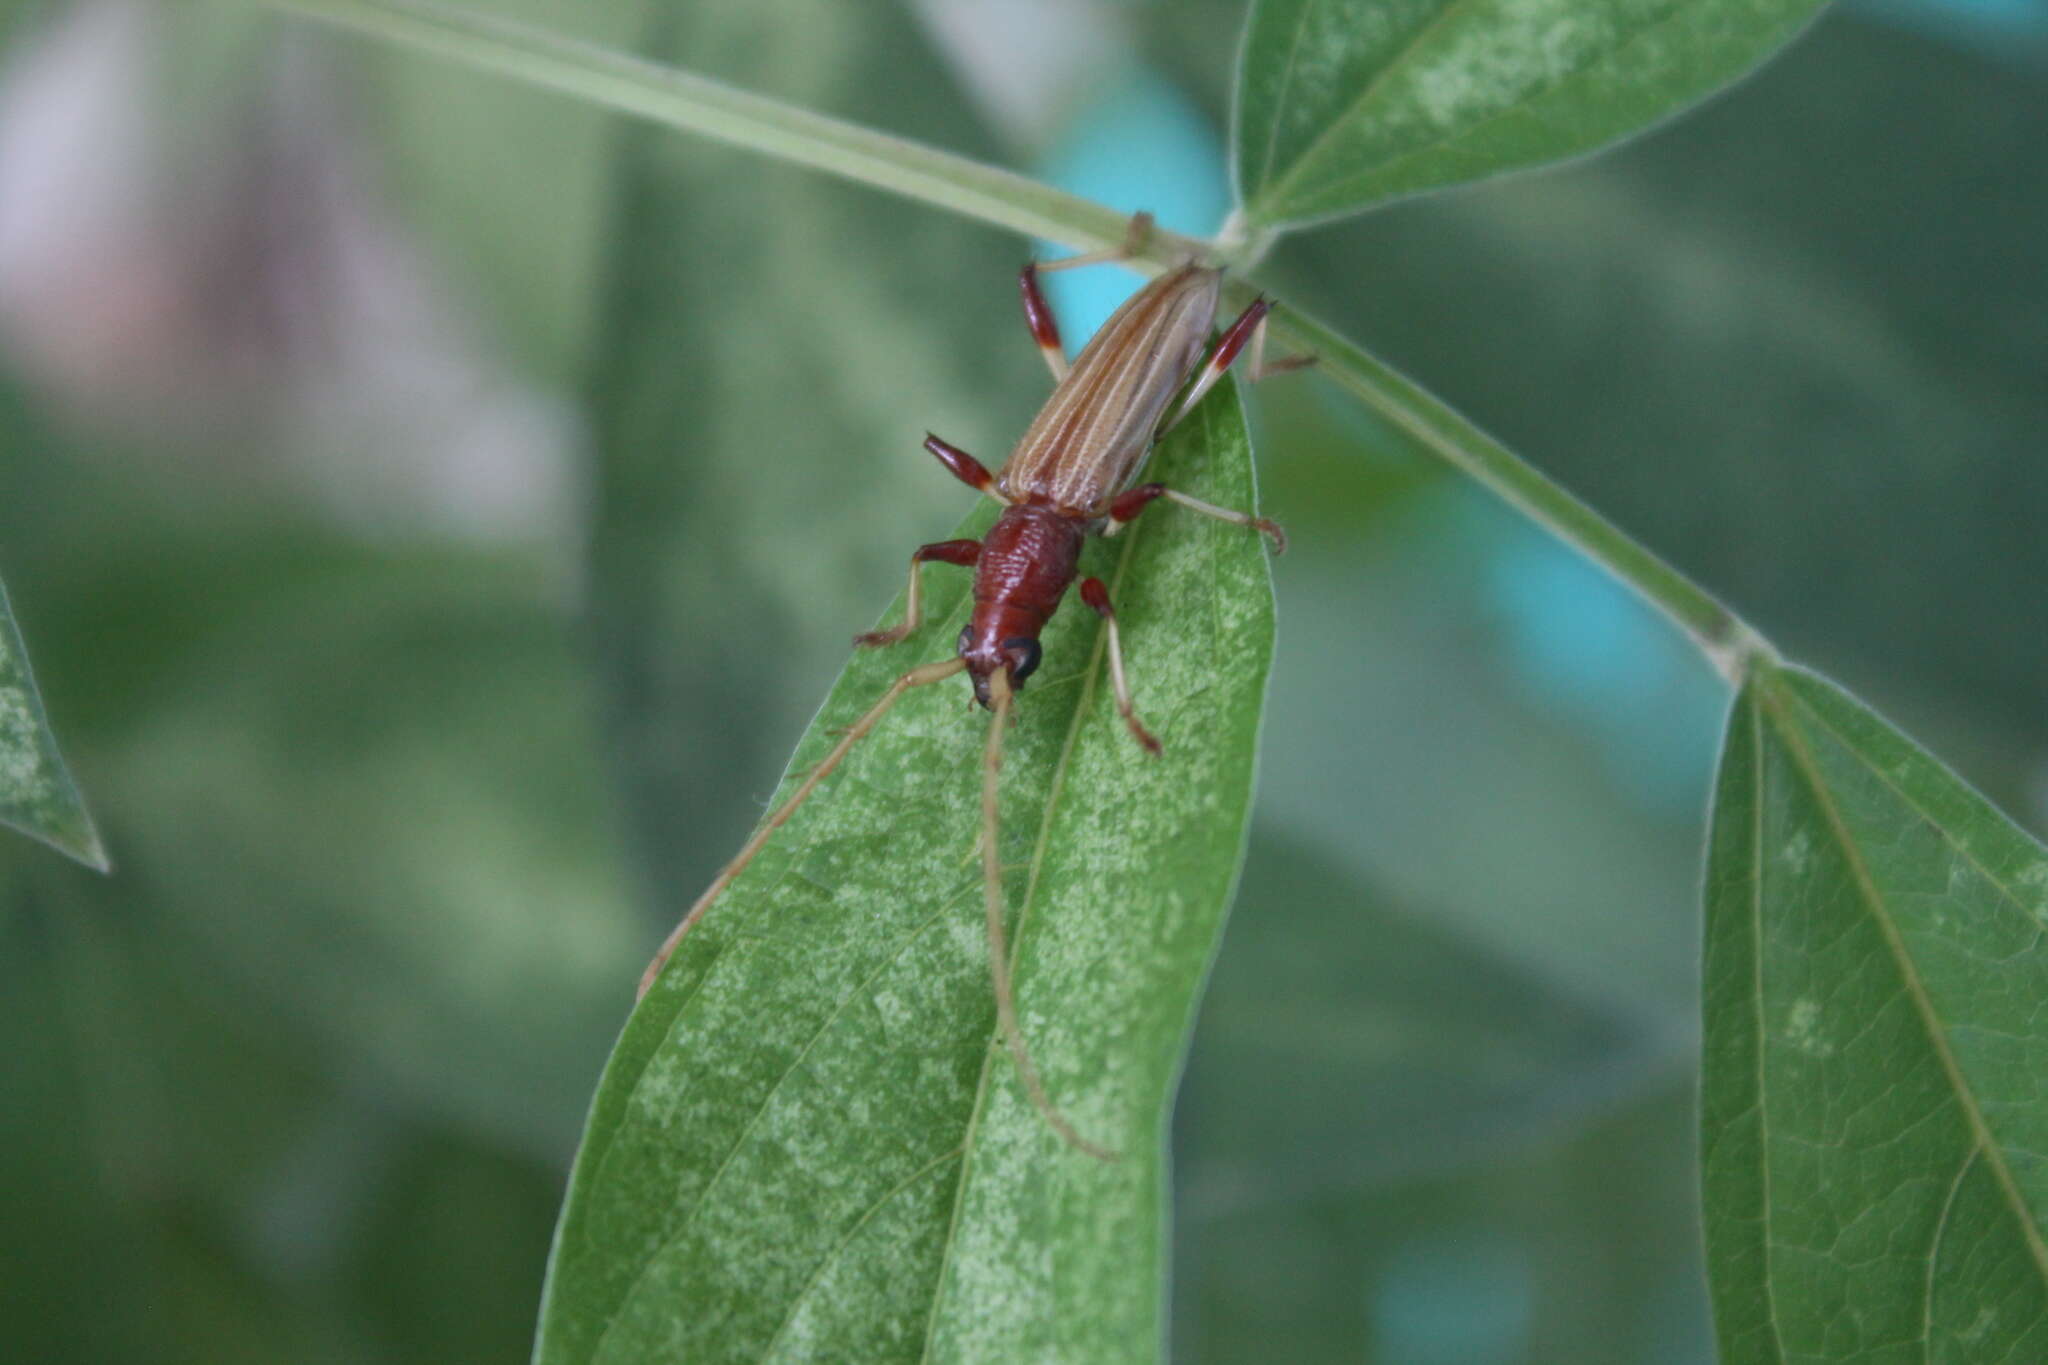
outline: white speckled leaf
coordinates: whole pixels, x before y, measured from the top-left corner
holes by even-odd
[[[1147,1361],[1162,1353],[1167,1113],[1194,1007],[1241,861],[1274,619],[1264,548],[1254,534],[1161,503],[1115,541],[1091,541],[1082,568],[1105,578],[1118,605],[1138,705],[1167,748],[1148,760],[1114,712],[1097,618],[1070,599],[1046,633],[1044,665],[1021,694],[1004,770],[1002,838],[1020,1014],[1051,1093],[1086,1135],[1125,1154],[1108,1165],[1064,1147],[1026,1101],[992,1027],[977,852],[979,757],[987,726],[961,678],[909,694],[702,920],[626,1027],[595,1100],[552,1258],[535,1359],[545,1365],[655,1361]],[[933,619],[902,646],[855,655],[794,757],[799,772],[909,664],[946,656],[965,617],[969,573],[945,565],[924,569]],[[1223,384],[1155,457],[1152,476],[1231,507],[1254,501],[1249,447],[1235,390]],[[985,506],[957,534],[979,534],[991,518]]]
[[[1241,53],[1233,149],[1240,200],[1253,224],[1273,226],[1339,216],[1383,200],[1583,153],[1640,130],[1742,75],[1789,39],[1819,8],[1818,0],[1256,0]]]
[[[108,866],[100,838],[56,746],[4,590],[0,587],[0,821],[102,872]]]
[[[2014,1362],[2048,1360],[2048,1158],[2048,949],[2048,853],[1923,751],[1845,693],[1809,672],[1760,670],[1735,703],[1718,783],[1707,880],[1703,1177],[1713,1298],[1724,1360],[1750,1362]]]

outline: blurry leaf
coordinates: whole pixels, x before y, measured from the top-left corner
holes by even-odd
[[[375,1358],[396,1365],[444,1365],[459,1361],[518,1361],[531,1348],[531,1307],[537,1295],[560,1188],[558,1163],[523,1159],[451,1132],[430,1130],[404,1148],[359,1212],[364,1225],[350,1257],[350,1318],[374,1328],[385,1349]]]
[[[1133,540],[1091,542],[1082,570],[1106,577],[1119,604],[1139,707],[1167,744],[1163,758],[1146,760],[1123,727],[1109,694],[1098,623],[1075,603],[1048,630],[1044,666],[1023,694],[1005,760],[1002,846],[1016,945],[1019,1012],[1051,1091],[1083,1133],[1124,1153],[1108,1164],[1067,1149],[1024,1098],[1006,1054],[993,1042],[976,849],[982,721],[956,681],[909,694],[696,928],[628,1025],[595,1102],[554,1253],[537,1359],[547,1365],[603,1360],[1153,1359],[1163,1344],[1165,1117],[1197,990],[1211,958],[1242,848],[1273,621],[1264,550],[1247,532],[1165,510],[1132,527]],[[857,655],[798,750],[792,772],[805,770],[906,664],[945,655],[964,617],[969,576],[932,568],[935,619],[901,648]],[[1156,476],[1230,507],[1253,502],[1249,452],[1236,395],[1224,385],[1157,457]]]
[[[376,85],[380,163],[409,220],[420,228],[444,277],[462,287],[470,307],[493,322],[492,335],[547,384],[572,384],[578,376],[596,298],[602,246],[611,234],[605,219],[618,119],[582,101],[385,43],[335,45],[335,52],[364,67]],[[648,7],[644,0],[493,0],[474,8],[602,48],[629,47]]]
[[[108,871],[108,862],[98,834],[55,744],[4,589],[0,586],[0,822],[42,841],[100,872]]]
[[[1415,910],[1300,834],[1262,822],[1256,826],[1224,953],[1211,981],[1176,1114],[1176,1170],[1187,1218],[1208,1220],[1250,1204],[1322,1199],[1479,1160],[1491,1152],[1530,1145],[1671,1081],[1691,1063],[1692,1039],[1653,1020],[1573,995],[1552,977],[1497,952],[1455,920]]]
[[[1735,79],[1783,43],[1818,9],[1818,0],[1373,0],[1257,0],[1242,48],[1234,149],[1240,196],[1252,224],[1273,226],[1341,215],[1391,197],[1460,182],[1585,152],[1641,129]]]
[[[266,540],[244,530],[228,552],[157,554],[160,581],[183,586],[171,614],[207,611],[151,679],[146,721],[120,750],[121,809],[113,813],[150,900],[195,932],[254,991],[311,1028],[355,1065],[415,1104],[531,1152],[559,1152],[574,1133],[580,1105],[643,959],[595,745],[591,698],[560,615],[545,608],[535,564],[518,554],[469,551],[369,552],[301,529]]]
[[[102,1078],[80,1065],[67,1011],[77,993],[50,965],[52,956],[29,937],[41,916],[17,913],[26,899],[15,876],[5,880],[8,914],[0,916],[0,1035],[10,1040],[0,1057],[0,1232],[0,1279],[9,1289],[0,1299],[0,1330],[5,1330],[9,1355],[47,1361],[132,1359],[147,1337],[136,1297],[117,1291],[132,1283],[138,1263],[132,1213],[111,1199],[98,1139],[104,1105],[93,1084]],[[54,869],[57,865],[39,852],[32,855]],[[0,853],[0,871],[8,870],[9,857]],[[96,880],[73,876],[74,884]]]
[[[359,1055],[312,1036],[157,907],[146,856],[138,852],[114,879],[76,877],[45,857],[13,846],[0,851],[0,890],[20,912],[0,924],[0,1036],[34,1042],[0,1054],[0,1267],[0,1323],[11,1359],[42,1361],[203,1361],[210,1365],[513,1360],[524,1350],[559,1188],[558,1154],[515,1156],[491,1136],[409,1125]],[[296,908],[280,898],[261,907],[272,915]]]
[[[1234,1365],[1265,1360],[1297,1365],[1640,1365],[1711,1365],[1712,1339],[1697,1231],[1697,1186],[1690,1141],[1698,1117],[1690,1078],[1672,1078],[1634,1101],[1588,1115],[1533,1147],[1462,1152],[1454,1168],[1399,1183],[1185,1211],[1176,1241],[1174,1359],[1177,1365]]]
[[[1553,615],[1568,617],[1578,670],[1568,680],[1584,697],[1607,696],[1617,714],[1632,710],[1637,695],[1663,695],[1673,738],[1709,727],[1695,759],[1684,744],[1645,743],[1621,765],[1605,754],[1571,707],[1530,683],[1516,633],[1522,601],[1500,591],[1504,581],[1532,578],[1532,548],[1566,556],[1498,500],[1464,483],[1439,484],[1373,516],[1364,499],[1279,450],[1261,484],[1282,524],[1323,521],[1324,533],[1303,530],[1275,569],[1287,624],[1262,751],[1261,815],[1404,905],[1415,906],[1491,955],[1616,1018],[1655,1019],[1666,1037],[1696,1028],[1698,818],[1710,776],[1717,683],[1695,653],[1667,633],[1669,628],[1596,574],[1586,574],[1599,592],[1556,597]],[[1621,629],[1588,632],[1620,596]],[[1364,531],[1346,536],[1328,518],[1348,508]]]
[[[2048,429],[2047,255],[2024,225],[2048,221],[2048,81],[2027,70],[1983,61],[1838,10],[1730,98],[1589,163],[1407,202],[1282,244],[1283,264],[1334,324],[1361,338],[1759,623],[1780,647],[1835,675],[1865,680],[1864,695],[2010,807],[2019,808],[2047,746],[2048,595],[2024,587],[2048,580],[2048,471],[2038,434]],[[1291,444],[1264,440],[1267,494],[1294,531],[1284,480]],[[1870,210],[1876,204],[1948,204],[1954,212],[1897,215]],[[1290,612],[1302,595],[1282,578]]]
[[[844,662],[848,639],[901,584],[909,551],[958,518],[971,496],[918,447],[930,429],[998,464],[1049,385],[1017,310],[1014,276],[1027,244],[799,169],[653,127],[619,127],[623,151],[605,296],[588,390],[596,462],[589,609],[643,882],[653,903],[648,948],[745,835],[797,737]],[[819,6],[807,0],[766,0],[746,7],[664,6],[645,52],[739,84],[878,125],[946,130],[975,152],[973,115],[894,6]]]
[[[239,1292],[221,1293],[229,1242],[252,1213],[252,1197],[305,1107],[305,1077],[295,1035],[204,962],[156,915],[129,862],[118,879],[84,878],[12,845],[0,852],[0,891],[15,914],[0,921],[0,1035],[19,1042],[0,1054],[0,1209],[0,1322],[11,1358],[40,1361],[289,1360],[321,1365],[336,1359],[333,1322],[321,1333],[258,1330],[259,1321],[279,1326],[273,1260],[242,1262]],[[239,1347],[252,1335],[266,1337],[267,1354]]]
[[[2048,1357],[2048,1254],[2041,1230],[2048,1194],[2048,1110],[2040,1098],[2048,1057],[2041,1002],[2048,997],[2048,854],[1919,748],[1840,690],[1808,672],[1764,669],[1745,687],[1733,710],[1718,787],[1707,882],[1703,1179],[1719,1338],[1729,1360],[2034,1360]]]

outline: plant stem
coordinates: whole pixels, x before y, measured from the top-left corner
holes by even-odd
[[[631,114],[938,206],[1031,236],[1108,247],[1123,241],[1129,215],[1003,169],[736,88],[696,74],[502,19],[417,0],[262,0],[271,7],[551,89],[618,112]],[[1149,251],[1162,265],[1202,245],[1161,231]]]
[[[414,0],[263,0],[276,8],[500,74],[927,203],[988,223],[1087,250],[1115,247],[1125,241],[1128,215],[1003,169],[738,89],[689,72],[506,21]],[[1289,309],[1273,316],[1280,338],[1319,357],[1321,371],[1400,429],[1599,563],[1687,631],[1723,674],[1738,681],[1752,658],[1773,655],[1763,638],[1705,591],[1408,379],[1324,325]],[[1155,230],[1133,264],[1165,266],[1194,253],[1216,254],[1214,245]],[[1233,260],[1256,253],[1264,242],[1236,244]]]
[[[1776,657],[1767,641],[1713,596],[1418,385],[1327,326],[1290,308],[1272,314],[1275,336],[1318,358],[1318,368],[1383,418],[1593,560],[1684,629],[1724,677],[1739,685],[1753,659]]]

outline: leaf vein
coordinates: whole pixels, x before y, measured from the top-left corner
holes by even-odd
[[[792,1298],[789,1310],[759,1354],[758,1360],[768,1361],[782,1336],[794,1322],[804,1302],[822,1279],[825,1272],[878,1214],[932,1172],[947,1162],[963,1156],[965,1146],[956,1146],[921,1166],[877,1199],[820,1260],[800,1290]]]
[[[2040,923],[2039,917],[2022,902],[2003,877],[1995,873],[1974,855],[1966,845],[1952,836],[1944,823],[1896,782],[1891,775],[1864,755],[1854,741],[1808,701],[1794,694],[1791,701],[1815,723],[1837,741],[1842,748],[1903,803],[1927,822],[1953,852],[1986,879],[2000,896],[2036,926]]]
[[[2010,1167],[1997,1144],[1974,1091],[1955,1056],[1930,996],[1863,856],[1861,847],[1848,827],[1833,794],[1823,780],[1805,739],[1779,691],[1779,679],[1774,675],[1767,679],[1773,716],[1779,734],[1823,816],[1850,869],[1859,897],[1880,931],[1931,1046],[1948,1079],[1977,1144],[1983,1148],[2010,1213],[2016,1220],[2040,1280],[2048,1284],[2048,1250]]]
[[[1415,30],[1396,53],[1371,77],[1359,94],[1346,104],[1341,113],[1332,118],[1294,161],[1287,171],[1260,196],[1261,202],[1281,198],[1328,141],[1345,125],[1358,116],[1390,77],[1410,62],[1428,39],[1472,0],[1450,0],[1434,16]],[[1333,185],[1357,178],[1355,174],[1339,178]]]
[[[1072,755],[1099,684],[1107,637],[1106,630],[1098,624],[1088,663],[1080,674],[1086,681],[1072,715],[1048,792],[1025,888],[1011,933],[1011,963],[1015,964],[1024,944],[1024,932],[1035,896]],[[921,1362],[929,1362],[936,1337],[939,1311],[954,1265],[953,1256],[967,1184],[973,1168],[974,1138],[985,1110],[998,1050],[992,1033],[977,1086],[976,1098],[962,1146],[961,1168],[944,1245],[940,1272],[933,1292]],[[1131,559],[1149,527],[1142,519],[1128,531],[1113,574],[1112,601],[1122,588]]]
[[[881,961],[839,1000],[789,1064],[761,1098],[733,1140],[715,1172],[692,1203],[689,1214],[645,1261],[617,1304],[592,1347],[590,1359],[597,1359],[629,1302],[663,1255],[688,1233],[729,1170],[757,1124],[769,1110],[785,1083],[802,1069],[811,1051],[841,1018],[854,1000],[865,998],[865,992],[887,969],[896,964],[922,934],[947,917],[960,897],[956,894],[947,898],[935,912],[904,935],[893,952]]]
[[[1765,760],[1760,709],[1753,693],[1750,698],[1752,757],[1751,774],[1752,792],[1750,877],[1754,1022],[1756,1030],[1756,1098],[1762,1202],[1759,1237],[1763,1266],[1763,1292],[1765,1319],[1777,1359],[1783,1361],[1785,1353],[1774,1284],[1771,1276],[1774,1198],[1768,1149],[1771,1130],[1765,1062],[1767,1033],[1764,1015],[1763,869],[1765,789]]]
[[[1348,184],[1392,170],[1429,153],[1452,146],[1512,116],[1529,114],[1530,106],[1584,78],[1588,72],[1625,54],[1631,47],[1685,14],[1686,6],[1676,2],[1597,56],[1529,89],[1508,104],[1483,117],[1418,144],[1386,160],[1332,178],[1322,189],[1326,194]]]
[[[1321,0],[1306,0],[1299,13],[1280,81],[1271,105],[1272,112],[1264,154],[1258,170],[1262,194],[1266,177],[1270,174],[1277,152],[1277,143],[1289,87],[1293,81],[1303,40],[1310,17],[1320,5]],[[1251,47],[1247,42],[1247,61]]]
[[[1961,1189],[1968,1174],[1983,1151],[1982,1144],[1972,1144],[1951,1183],[1929,1242],[1922,1306],[1922,1329],[1918,1340],[1924,1346],[1931,1346],[1935,1278],[1940,1249]]]

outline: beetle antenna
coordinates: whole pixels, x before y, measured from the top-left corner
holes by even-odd
[[[1116,1153],[1084,1139],[1049,1098],[1031,1057],[1016,1015],[1004,923],[1005,912],[998,847],[999,811],[998,791],[1002,744],[1009,717],[1012,695],[1006,668],[999,667],[988,677],[992,716],[984,758],[982,790],[982,846],[989,959],[999,1027],[1032,1104],[1058,1136],[1075,1149],[1105,1162],[1118,1159]]]
[[[845,730],[832,750],[810,771],[793,794],[769,816],[696,901],[661,946],[641,978],[635,1000],[644,996],[687,933],[712,903],[748,865],[767,842],[846,756],[853,746],[871,730],[906,691],[950,677],[966,668],[965,661],[957,657],[915,667],[897,678],[880,699],[861,718]]]

